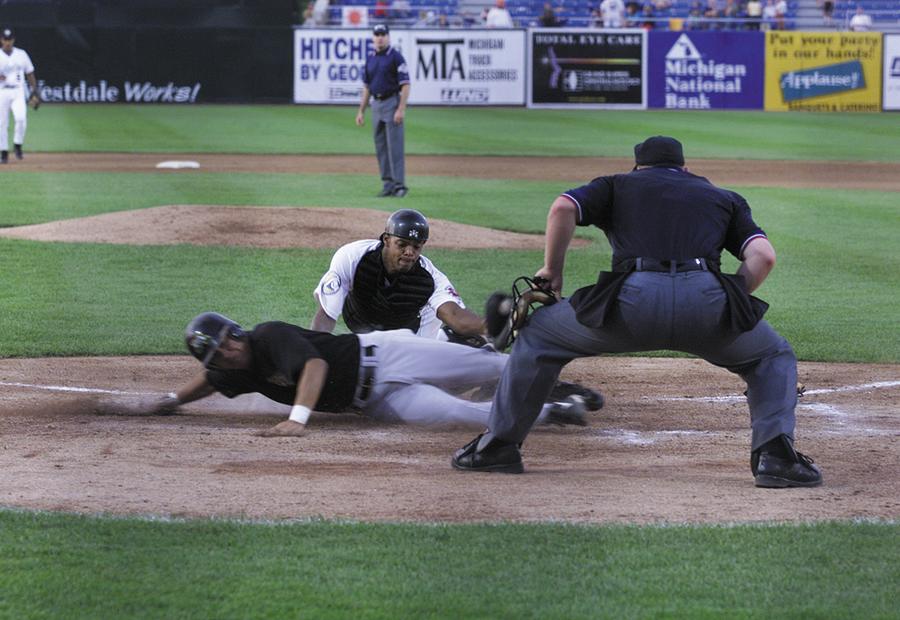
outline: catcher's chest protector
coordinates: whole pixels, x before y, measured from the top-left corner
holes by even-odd
[[[363,332],[406,328],[415,331],[419,329],[420,320],[419,313],[434,293],[434,280],[430,273],[417,263],[410,272],[397,275],[392,282],[388,280],[381,257],[381,248],[376,248],[363,256],[356,268],[352,292],[346,298],[342,311],[343,318],[349,329],[354,332]]]

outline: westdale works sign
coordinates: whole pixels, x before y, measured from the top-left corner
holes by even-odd
[[[43,80],[38,80],[38,90],[43,100],[52,103],[158,103],[191,104],[197,102],[201,86],[200,82],[190,85],[177,85],[172,82],[165,84],[154,84],[150,82],[136,82],[126,81],[120,85],[112,84],[103,79],[93,84],[83,80],[76,83],[49,84]]]

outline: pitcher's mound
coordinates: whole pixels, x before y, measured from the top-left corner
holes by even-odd
[[[377,238],[384,229],[388,213],[371,209],[266,207],[237,207],[190,205],[169,205],[138,210],[117,212],[87,217],[0,230],[0,236],[41,241],[102,243],[141,245],[166,245],[185,244],[219,246],[223,245],[265,248],[334,248],[359,239]],[[509,232],[435,219],[429,219],[431,229],[428,247],[463,249],[544,249],[544,236]],[[575,239],[572,245],[585,245],[587,240]]]

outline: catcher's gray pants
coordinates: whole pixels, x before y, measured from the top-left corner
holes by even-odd
[[[752,451],[782,433],[794,438],[797,369],[795,355],[789,343],[762,320],[750,331],[738,334],[722,328],[721,319],[726,307],[726,295],[714,274],[702,270],[677,274],[638,272],[628,276],[604,328],[592,329],[580,324],[568,300],[536,310],[527,326],[519,332],[496,393],[484,445],[494,436],[504,441],[519,443],[524,440],[562,368],[573,359],[607,353],[632,352],[668,349],[691,353],[741,376],[746,382],[752,429]]]
[[[399,93],[389,98],[380,101],[373,98],[371,108],[374,140],[379,167],[384,190],[391,191],[405,185],[404,134],[404,123],[395,124],[393,118],[399,104]]]
[[[363,414],[378,420],[423,425],[462,424],[485,428],[492,408],[490,402],[473,402],[453,396],[448,391],[459,392],[474,388],[492,389],[496,385],[508,359],[508,355],[462,345],[419,337],[409,330],[391,330],[358,335],[361,346],[361,378],[371,373],[372,385],[365,400],[360,400],[361,389],[357,390],[355,405],[360,408]],[[538,406],[534,417],[543,418],[549,407]]]

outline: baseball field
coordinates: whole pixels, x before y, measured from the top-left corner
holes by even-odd
[[[47,106],[30,115],[24,159],[2,167],[0,221],[0,617],[445,618],[747,617],[896,618],[900,562],[900,115],[576,111],[412,108],[407,117],[408,197],[382,199],[369,128],[355,128],[352,108],[275,106]],[[557,194],[599,175],[629,170],[633,144],[658,133],[681,139],[690,171],[744,194],[778,252],[778,266],[757,294],[772,305],[766,318],[795,346],[806,391],[797,409],[797,447],[820,464],[826,483],[815,489],[766,490],[754,487],[749,467],[749,418],[740,380],[701,361],[665,352],[577,361],[563,375],[603,391],[608,401],[586,427],[538,428],[522,448],[527,472],[521,476],[462,474],[449,468],[450,454],[474,436],[474,429],[389,427],[352,414],[314,414],[305,438],[260,438],[253,433],[283,419],[287,410],[256,397],[206,399],[169,418],[97,415],[103,399],[141,400],[177,388],[199,368],[182,343],[183,326],[200,311],[217,310],[248,326],[274,318],[308,326],[315,310],[312,290],[339,244],[379,234],[387,213],[403,206],[420,210],[431,220],[432,236],[424,252],[449,276],[468,305],[479,312],[486,296],[540,267],[545,211]],[[609,247],[600,231],[583,229],[568,257],[565,293],[591,282],[609,264]],[[198,168],[159,169],[163,161],[196,161]]]

